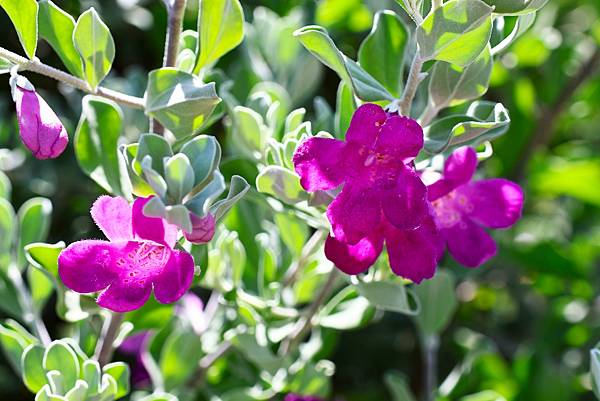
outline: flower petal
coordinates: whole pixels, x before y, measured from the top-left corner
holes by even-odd
[[[121,313],[136,310],[143,306],[150,296],[152,289],[152,283],[146,280],[143,284],[138,281],[127,283],[116,281],[100,294],[97,300],[97,304],[112,311]]]
[[[469,182],[472,178],[475,172],[478,162],[476,153],[471,147],[462,147],[455,150],[448,158],[445,163],[444,172],[444,178],[454,182],[455,187]]]
[[[346,143],[335,139],[315,137],[311,137],[303,142],[296,151],[293,157],[293,162],[297,173],[300,177],[300,181],[303,188],[310,192],[314,192],[320,190],[330,190],[339,186],[343,181],[345,177],[345,172],[343,160],[346,147]]]
[[[354,142],[361,145],[371,147],[377,138],[382,126],[385,122],[387,118],[387,115],[382,107],[375,104],[368,103],[359,107],[354,113],[345,137],[347,142]]]
[[[131,223],[132,219],[132,208],[126,199],[120,197],[100,196],[94,203],[90,212],[94,221],[110,241],[127,241],[134,238]]]
[[[377,151],[391,156],[395,158],[401,158],[403,159],[416,157],[420,150],[423,148],[424,140],[422,127],[414,120],[407,117],[393,115],[387,119],[381,128],[381,131],[377,139],[376,146]]]
[[[338,240],[352,245],[369,236],[379,228],[381,220],[381,201],[380,192],[368,187],[357,185],[346,184],[340,193],[329,206],[327,210],[327,216],[332,226],[333,236]]]
[[[383,211],[389,222],[400,229],[412,229],[418,227],[428,212],[427,195],[427,191],[419,176],[412,169],[404,167],[400,171],[397,177],[395,187],[385,191],[381,202]]]
[[[483,228],[469,219],[466,219],[461,222],[450,227],[441,230],[443,236],[446,241],[450,254],[460,263],[468,267],[477,267],[495,255],[497,250],[495,242]]]
[[[363,272],[373,265],[382,251],[383,245],[383,238],[379,235],[374,235],[370,237],[364,238],[354,245],[350,245],[337,240],[329,235],[325,243],[325,255],[331,261],[341,270],[347,274],[355,275]]]
[[[163,218],[149,217],[143,214],[143,208],[151,198],[151,197],[146,198],[138,198],[134,201],[132,209],[132,227],[134,235],[138,238],[148,240],[167,245],[172,249],[177,240],[178,228],[174,225],[167,223]]]
[[[432,278],[435,273],[437,265],[443,253],[443,242],[432,218],[429,215],[423,222],[420,227],[414,230],[400,230],[390,225],[386,228],[385,239],[391,268],[395,274],[408,279],[416,283],[420,283],[424,279]]]
[[[190,219],[191,217],[193,231],[190,234],[184,231],[184,235],[187,241],[196,244],[202,244],[210,242],[214,236],[215,232],[215,219],[213,215],[209,213],[204,217],[200,217],[193,213],[190,213]]]
[[[473,207],[469,215],[478,222],[490,228],[507,228],[514,224],[521,216],[524,198],[523,192],[520,186],[510,181],[503,179],[488,179],[471,183],[459,189],[467,198],[471,203]]]
[[[194,261],[191,255],[186,252],[178,251],[173,251],[169,260],[165,266],[162,272],[158,277],[154,279],[154,293],[157,300],[162,303],[172,303],[176,301],[184,295],[191,285],[194,274]]]
[[[114,250],[112,244],[106,241],[90,240],[76,242],[70,245],[60,253],[58,260],[58,273],[63,283],[72,290],[79,293],[90,293],[99,291],[105,289],[116,277],[110,266]]]

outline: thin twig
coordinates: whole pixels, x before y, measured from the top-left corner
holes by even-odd
[[[165,40],[165,45],[163,61],[163,67],[175,67],[176,65],[178,55],[180,38],[183,26],[183,19],[187,3],[187,0],[175,0],[171,2],[165,1],[168,13],[168,22]],[[150,129],[157,134],[164,134],[164,127],[156,120],[150,119]]]
[[[216,350],[211,353],[206,355],[200,360],[197,371],[188,382],[188,386],[192,388],[197,388],[203,381],[209,368],[219,359],[228,353],[234,345],[229,341],[224,341],[218,346]]]
[[[302,250],[299,258],[295,261],[287,272],[282,284],[283,288],[291,286],[295,281],[299,273],[306,265],[317,249],[329,234],[324,230],[317,230],[306,243]]]
[[[114,343],[124,318],[124,314],[111,312],[105,321],[101,335],[96,346],[95,357],[101,366],[103,366],[110,362],[114,351]]]
[[[565,109],[570,103],[573,97],[581,85],[585,83],[597,70],[600,66],[600,49],[596,49],[592,56],[583,64],[578,72],[568,81],[554,101],[554,103],[544,108],[537,121],[535,130],[527,144],[524,147],[512,173],[512,177],[517,180],[522,180],[529,161],[537,150],[548,146],[552,138],[556,121],[562,114]]]
[[[424,392],[423,397],[424,401],[433,401],[435,388],[437,387],[437,366],[439,343],[439,338],[435,335],[423,335],[421,347],[422,348],[424,376]]]
[[[427,75],[421,73],[422,68],[425,61],[419,56],[419,49],[417,49],[411,65],[405,89],[401,98],[396,103],[401,114],[405,116],[410,116],[411,107],[419,85]]]
[[[23,319],[28,326],[33,330],[36,336],[44,346],[48,346],[51,342],[51,339],[47,329],[42,319],[39,314],[35,309],[33,305],[31,295],[24,282],[19,269],[15,264],[10,264],[8,271],[8,277],[12,283],[17,293],[19,303],[24,313]]]
[[[102,87],[93,90],[86,81],[64,72],[55,68],[42,63],[38,59],[30,60],[4,48],[0,47],[0,58],[4,58],[10,62],[19,66],[19,70],[24,71],[31,71],[51,78],[78,89],[84,92],[106,98],[135,109],[144,109],[144,99]]]
[[[436,106],[434,106],[430,103],[428,103],[420,118],[419,117],[420,125],[424,127],[425,127],[429,125],[435,118],[438,114],[441,108]]]
[[[334,266],[328,277],[326,282],[311,305],[309,307],[304,316],[298,321],[294,332],[290,335],[289,339],[283,342],[280,349],[280,354],[284,355],[297,346],[311,329],[313,326],[313,320],[320,308],[328,298],[333,290],[339,274],[338,270]]]

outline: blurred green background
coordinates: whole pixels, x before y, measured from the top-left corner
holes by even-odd
[[[539,14],[533,28],[496,61],[490,90],[484,98],[504,103],[511,113],[512,123],[507,135],[494,142],[494,156],[482,165],[486,176],[502,176],[517,180],[527,190],[525,217],[511,231],[495,233],[501,247],[498,257],[478,270],[468,270],[444,261],[457,275],[457,293],[461,306],[442,338],[440,354],[440,382],[455,369],[463,369],[461,380],[451,399],[483,390],[494,390],[510,401],[554,401],[591,400],[588,351],[600,340],[600,309],[598,264],[600,252],[600,50],[600,2],[596,0],[552,0]],[[306,107],[310,115],[313,109],[312,99],[319,95],[335,109],[338,78],[332,71],[326,70],[302,50],[291,35],[294,28],[311,23],[323,24],[345,53],[354,59],[359,45],[370,29],[374,10],[391,8],[406,16],[393,0],[247,0],[243,2],[247,21],[278,21],[274,25],[257,24],[248,28],[245,44],[223,58],[219,66],[235,81],[231,91],[243,104],[253,85],[261,80],[276,80],[290,91],[294,107]],[[1,76],[0,91],[0,166],[14,182],[13,202],[16,207],[34,195],[49,197],[54,205],[54,220],[48,242],[67,241],[100,236],[88,215],[89,206],[102,191],[78,169],[71,146],[57,161],[37,161],[21,147],[7,77]],[[364,329],[340,333],[327,333],[329,358],[335,362],[334,394],[348,401],[389,400],[383,376],[392,369],[406,374],[415,393],[420,393],[422,382],[420,350],[411,321],[405,316],[385,314]],[[118,49],[113,71],[106,85],[142,97],[146,72],[161,65],[167,12],[160,0],[56,1],[59,6],[75,15],[93,5],[110,27]],[[26,74],[64,122],[71,136],[79,120],[81,94],[44,77]],[[5,363],[0,366],[0,399],[32,399]],[[132,140],[147,129],[147,120],[141,113],[127,111],[125,134]],[[18,39],[6,15],[0,13],[1,46],[19,52]],[[40,42],[37,56],[46,63],[60,68],[60,61],[45,43]],[[62,327],[49,307],[45,317],[54,333],[59,333]],[[217,124],[209,131],[225,143],[229,140],[222,124]],[[196,11],[192,0],[184,26],[193,29]]]

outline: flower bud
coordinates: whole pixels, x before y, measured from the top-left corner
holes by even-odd
[[[192,213],[190,215],[191,218],[193,231],[190,234],[184,231],[184,235],[186,239],[190,242],[197,244],[202,244],[211,241],[214,235],[215,231],[215,220],[214,216],[209,213],[204,217],[200,217]]]
[[[68,143],[68,135],[62,123],[54,112],[46,102],[35,90],[35,89],[27,79],[21,76],[12,76],[11,81],[12,93],[16,106],[17,115],[21,140],[37,159],[43,159],[56,158],[64,151]]]

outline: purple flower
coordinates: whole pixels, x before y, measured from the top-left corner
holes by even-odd
[[[146,368],[145,369],[143,354],[147,350],[149,341],[152,335],[151,331],[142,331],[138,333],[126,338],[119,347],[119,349],[123,354],[132,355],[135,359],[131,367],[131,380],[137,387],[141,387],[150,384],[151,380],[150,376]]]
[[[184,235],[187,240],[192,243],[198,244],[202,244],[210,242],[214,236],[215,232],[215,219],[213,215],[209,213],[206,216],[202,218],[193,213],[190,213],[193,231],[190,234],[184,231]]]
[[[365,104],[354,113],[345,141],[314,136],[302,143],[294,155],[293,161],[303,187],[310,192],[332,190],[342,185],[342,190],[328,207],[327,215],[332,227],[332,234],[327,240],[325,247],[326,256],[347,274],[358,274],[369,268],[376,260],[386,242],[391,268],[396,274],[417,282],[432,277],[443,251],[443,244],[437,232],[427,201],[427,189],[413,168],[413,160],[423,146],[423,132],[417,122],[409,118],[387,114],[379,105]]]
[[[163,219],[148,217],[143,214],[143,208],[150,198],[137,198],[132,206],[123,198],[117,197],[102,196],[93,205],[91,211],[92,218],[110,241],[86,240],[75,242],[61,252],[58,260],[60,277],[67,287],[79,293],[91,293],[101,291],[96,302],[101,306],[117,312],[126,312],[140,308],[148,299],[153,289],[157,300],[162,303],[171,303],[180,299],[191,285],[194,273],[194,262],[191,254],[173,249],[177,241],[178,231],[176,226],[166,223]]]
[[[37,159],[43,159],[56,158],[64,151],[68,143],[68,135],[63,125],[55,113],[45,101],[35,90],[31,84],[23,77],[20,76],[12,78],[13,88],[13,98],[16,104],[16,108],[21,140]]]
[[[446,161],[443,177],[428,187],[428,198],[432,203],[438,228],[452,256],[463,265],[470,267],[477,267],[496,254],[496,244],[483,227],[498,229],[510,227],[520,218],[524,199],[522,190],[516,183],[503,179],[488,179],[471,182],[477,166],[477,157],[473,148],[463,147],[456,150]]]

